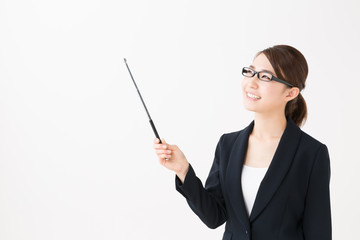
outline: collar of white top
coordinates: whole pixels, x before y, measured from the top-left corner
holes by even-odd
[[[268,167],[256,167],[248,166],[244,164],[243,166],[249,168],[256,169],[260,169],[258,170],[263,169],[268,169]]]

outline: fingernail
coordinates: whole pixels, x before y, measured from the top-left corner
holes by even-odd
[[[167,146],[165,145],[163,145],[164,150]]]

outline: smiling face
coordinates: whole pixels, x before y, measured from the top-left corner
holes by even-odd
[[[289,88],[284,84],[279,82],[273,81],[267,82],[259,80],[256,75],[252,77],[244,77],[242,81],[243,101],[244,106],[247,110],[252,111],[259,113],[263,113],[267,114],[272,113],[280,113],[285,114],[285,109],[286,103],[294,98],[298,95],[299,91],[297,87]],[[256,71],[268,71],[277,77],[273,68],[271,64],[265,55],[262,53],[254,59],[254,60],[250,68]]]

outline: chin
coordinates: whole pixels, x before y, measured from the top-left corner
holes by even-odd
[[[258,112],[258,109],[257,108],[253,106],[249,106],[248,104],[244,103],[243,102],[243,106],[246,110],[254,112]]]
[[[260,107],[256,105],[258,104],[252,104],[254,103],[250,102],[249,101],[245,96],[243,99],[243,106],[246,110],[256,112],[259,110],[258,108]]]

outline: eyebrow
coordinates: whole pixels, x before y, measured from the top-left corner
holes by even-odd
[[[277,75],[275,74],[271,71],[264,69],[263,69],[259,71],[264,71],[270,73],[275,76]],[[252,65],[249,66],[249,67],[254,69],[256,68]]]

